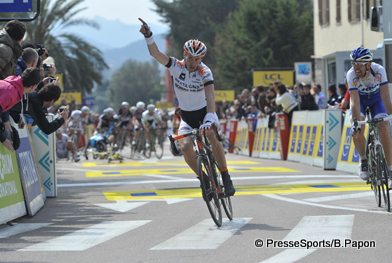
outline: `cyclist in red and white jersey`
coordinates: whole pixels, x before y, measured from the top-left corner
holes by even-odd
[[[372,118],[386,117],[392,114],[392,106],[389,93],[388,82],[385,69],[379,64],[372,62],[373,56],[369,50],[360,47],[352,51],[350,55],[352,67],[347,74],[347,79],[351,101],[350,105],[352,117],[351,121],[353,125],[351,133],[352,133],[353,141],[356,149],[361,158],[361,163],[358,168],[360,178],[366,181],[369,177],[368,161],[365,152],[366,140],[364,136],[365,126],[355,128],[352,119],[365,120],[366,112],[365,114],[366,107],[370,107]],[[381,141],[390,173],[389,172],[390,179],[392,175],[392,142],[389,133],[389,123],[385,121],[378,124],[379,133]],[[392,183],[391,179],[390,184]]]
[[[140,17],[139,19],[143,24],[139,31],[144,35],[150,54],[161,64],[168,68],[173,80],[173,87],[181,109],[181,121],[178,134],[184,134],[191,131],[194,128],[206,129],[208,138],[211,144],[214,156],[222,173],[222,177],[226,194],[230,196],[234,195],[235,191],[233,184],[228,173],[224,150],[222,145],[217,139],[214,134],[210,129],[213,122],[219,125],[219,121],[215,111],[214,82],[213,76],[211,70],[201,61],[207,52],[207,48],[203,42],[196,40],[189,40],[184,45],[184,60],[179,60],[173,57],[169,57],[160,51],[154,41],[152,33],[149,27]],[[193,143],[191,137],[187,137],[180,140],[180,147],[186,162],[195,173],[198,173],[196,155],[193,149]]]

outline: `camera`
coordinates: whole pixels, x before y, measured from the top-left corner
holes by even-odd
[[[56,78],[50,78],[48,82],[49,83],[50,83],[56,80]]]
[[[44,70],[48,70],[48,69],[53,67],[51,65],[47,65],[45,62],[43,65]]]
[[[42,56],[45,52],[44,48],[45,48],[43,45],[39,44],[37,44],[37,52],[39,56]],[[49,57],[49,53],[47,51],[46,56],[47,57]]]
[[[65,108],[66,110],[67,106],[62,106],[59,108],[59,112],[63,112],[64,110]]]

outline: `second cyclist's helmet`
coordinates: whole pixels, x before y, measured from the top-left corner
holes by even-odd
[[[205,44],[198,40],[192,39],[185,42],[184,47],[184,51],[194,57],[203,57],[205,56],[207,52],[207,48]]]
[[[105,114],[113,115],[114,111],[114,109],[110,107],[108,109],[107,107],[104,111]]]
[[[366,49],[362,47],[360,47],[353,50],[350,55],[350,59],[353,61],[359,60],[364,61],[370,62],[373,60],[373,56],[369,49]]]
[[[138,103],[137,101],[136,108],[139,109],[143,109],[143,111],[145,107],[145,103],[141,101],[139,101]]]

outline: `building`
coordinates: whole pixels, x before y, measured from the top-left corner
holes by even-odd
[[[314,61],[315,82],[321,84],[323,88],[323,92],[326,93],[326,89],[329,85],[343,82],[347,72],[351,67],[349,55],[352,50],[360,46],[370,49],[373,53],[375,62],[385,66],[384,51],[383,46],[384,36],[383,32],[379,32],[371,31],[370,27],[371,19],[371,8],[382,5],[383,0],[318,0],[314,2],[314,54],[312,57]]]

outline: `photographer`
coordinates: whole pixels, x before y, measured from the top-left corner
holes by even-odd
[[[46,117],[44,110],[54,105],[59,98],[61,94],[61,90],[59,86],[59,80],[50,78],[45,78],[42,82],[46,85],[40,90],[36,90],[28,95],[28,102],[25,100],[23,100],[24,105],[23,108],[23,113],[29,115],[43,132],[47,134],[50,134],[54,132],[64,124],[65,120],[68,116],[68,110],[65,108],[62,112],[58,111],[60,118],[53,121],[54,122],[49,122]],[[16,107],[17,105],[10,110],[10,113],[15,122],[19,121],[20,117],[19,115],[21,108],[19,103],[19,107]],[[50,79],[52,82],[49,83]]]
[[[42,45],[41,44],[37,44],[37,49],[36,49],[39,56],[39,62],[38,64],[41,71],[41,76],[44,77],[54,77],[55,73],[56,73],[56,69],[54,64],[51,64],[47,65],[47,64],[43,62],[49,57],[49,53],[46,48]]]

